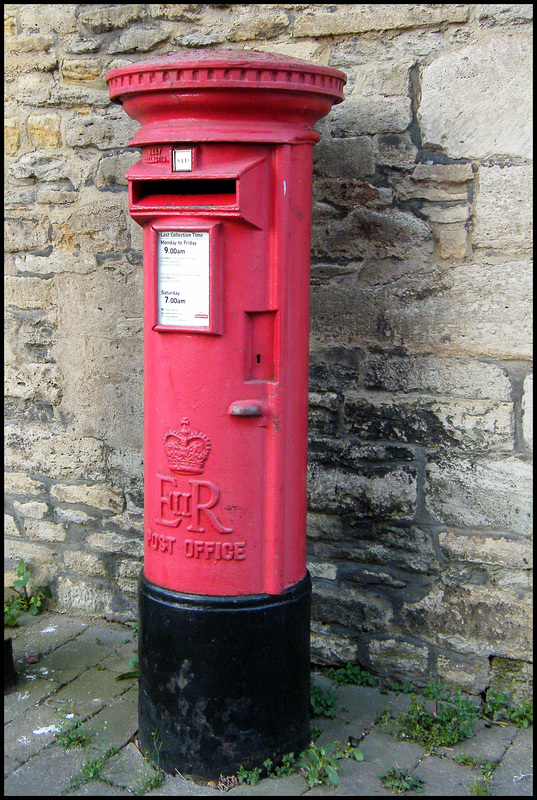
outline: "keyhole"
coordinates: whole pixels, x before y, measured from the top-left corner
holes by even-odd
[[[258,353],[256,357],[257,363],[258,364],[260,364],[261,359],[261,355],[259,354]]]

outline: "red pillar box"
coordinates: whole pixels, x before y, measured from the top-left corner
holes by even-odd
[[[320,138],[312,126],[343,98],[344,73],[308,62],[254,51],[188,51],[112,70],[106,76],[111,98],[142,125],[130,144],[141,147],[141,160],[128,171],[130,215],[143,227],[145,388],[145,558],[140,583],[140,742],[149,757],[158,757],[161,768],[212,777],[255,766],[305,748],[309,742],[309,613],[311,589],[305,562],[309,290],[312,146]]]

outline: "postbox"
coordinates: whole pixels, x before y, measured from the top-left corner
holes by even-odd
[[[309,744],[309,651],[311,584],[306,568],[306,493],[309,301],[312,147],[320,137],[313,125],[343,98],[344,73],[305,61],[256,51],[187,51],[114,69],[106,75],[111,99],[142,125],[129,144],[141,148],[141,159],[127,172],[130,216],[143,227],[144,307],[144,560],[139,593],[139,737],[143,751],[165,771],[212,777],[277,761],[287,752],[297,754]]]

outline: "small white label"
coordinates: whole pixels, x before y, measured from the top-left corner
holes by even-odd
[[[209,231],[159,231],[158,236],[158,324],[174,326],[200,328],[209,326],[210,298]]]
[[[176,172],[192,171],[192,150],[184,150],[174,149],[172,152],[172,170]]]

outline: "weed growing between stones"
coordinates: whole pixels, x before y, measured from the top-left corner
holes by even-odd
[[[338,769],[340,760],[344,758],[352,758],[357,761],[363,761],[363,755],[358,749],[347,744],[343,750],[338,743],[333,743],[325,747],[318,747],[312,743],[295,760],[294,753],[284,755],[280,764],[274,767],[271,760],[266,760],[261,768],[246,770],[241,766],[238,771],[236,777],[238,784],[256,785],[262,777],[269,777],[276,778],[289,776],[298,769],[306,778],[310,787],[321,784],[337,787],[339,783]]]
[[[425,699],[412,694],[409,709],[400,715],[396,722],[396,728],[392,733],[396,738],[413,740],[423,745],[429,752],[441,746],[448,747],[460,741],[472,738],[474,734],[473,726],[479,716],[479,709],[477,705],[463,696],[460,689],[453,696],[444,695],[436,697],[435,711],[431,711],[426,708]]]
[[[88,731],[85,726],[80,720],[74,719],[74,714],[64,716],[54,735],[59,746],[69,749],[75,747],[85,747],[90,743],[92,736]]]
[[[13,627],[18,624],[17,620],[21,612],[28,611],[34,616],[40,613],[43,609],[44,600],[52,598],[51,589],[47,586],[37,586],[33,592],[28,591],[28,586],[31,576],[30,570],[23,559],[20,559],[17,569],[18,578],[13,583],[10,588],[16,594],[4,601],[4,626]]]
[[[333,689],[330,689],[325,692],[319,687],[312,683],[310,689],[310,716],[325,716],[331,718],[335,717],[335,711],[336,697]]]
[[[102,750],[99,756],[92,758],[87,758],[82,765],[80,775],[74,776],[71,780],[69,789],[72,791],[77,789],[81,786],[92,781],[98,781],[111,785],[111,782],[103,777],[102,772],[107,762],[110,758],[118,753],[118,748],[111,746]]]
[[[346,666],[338,669],[331,668],[326,671],[326,676],[341,685],[348,684],[371,686],[378,686],[378,681],[369,672],[358,665],[352,665],[349,661]]]
[[[388,769],[386,773],[379,775],[379,779],[384,787],[395,794],[402,795],[407,792],[412,791],[418,794],[423,793],[423,789],[424,781],[418,778],[409,775],[397,768],[393,767]]]

